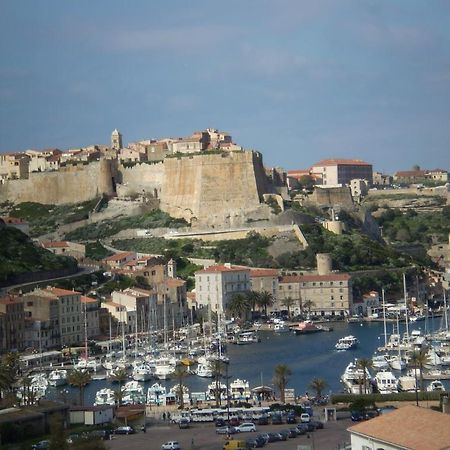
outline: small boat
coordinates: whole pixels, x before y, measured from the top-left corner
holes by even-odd
[[[339,339],[337,343],[335,345],[336,350],[348,350],[356,348],[359,342],[357,338],[351,335],[350,335]]]
[[[147,381],[151,379],[153,375],[151,367],[146,363],[142,363],[135,366],[134,367],[132,372],[132,376],[133,380],[138,381]]]
[[[318,332],[325,331],[322,327],[318,326],[311,321],[307,320],[298,324],[298,325],[295,329],[294,327],[295,334],[299,335],[304,334],[310,334]]]
[[[115,405],[116,401],[116,398],[114,390],[106,388],[100,390],[96,393],[94,405],[96,406],[107,405]]]
[[[373,369],[378,370],[388,369],[389,367],[389,365],[386,359],[386,355],[374,355],[372,358],[372,365]]]
[[[388,355],[387,357],[386,355],[386,360],[391,368],[394,370],[402,371],[406,369],[406,363],[405,361],[401,356],[397,355]]]
[[[287,323],[287,322],[282,321],[280,322],[275,324],[273,330],[274,332],[278,333],[282,333],[289,332],[290,330],[289,326]]]
[[[248,332],[242,332],[238,334],[234,341],[235,344],[240,345],[244,345],[261,342],[260,341],[260,339],[257,333],[257,332],[250,331]]]
[[[195,372],[196,375],[203,378],[212,378],[213,376],[213,371],[211,365],[208,363],[204,364],[200,363],[197,368]]]
[[[251,392],[249,384],[247,380],[236,379],[230,383],[229,390],[230,396],[232,400],[248,401],[251,397]]]
[[[355,361],[349,363],[341,377],[341,381],[344,386],[346,391],[351,394],[361,394],[366,393],[371,394],[373,390],[372,385],[372,379],[369,370],[358,366],[356,359]]]
[[[144,390],[142,386],[136,381],[131,381],[126,383],[122,391],[122,404],[141,404],[145,403],[146,397],[144,394]]]
[[[48,380],[48,384],[54,386],[61,386],[67,384],[67,370],[63,369],[55,369],[49,373]]]
[[[445,391],[445,388],[443,384],[440,380],[434,380],[426,387],[427,392],[441,391]]]
[[[380,394],[389,394],[398,392],[398,380],[391,371],[387,370],[382,370],[377,373],[375,377],[375,382],[378,390]]]

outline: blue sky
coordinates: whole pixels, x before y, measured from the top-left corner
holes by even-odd
[[[75,0],[0,0],[0,152],[50,147],[66,148],[108,142],[111,131],[117,127],[123,133],[125,142],[149,138],[187,136],[193,131],[213,127],[229,131],[237,143],[263,152],[266,165],[292,169],[308,167],[323,157],[364,158],[378,170],[393,172],[418,164],[425,168],[450,168],[450,0],[203,0]]]

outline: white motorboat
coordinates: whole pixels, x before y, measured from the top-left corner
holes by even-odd
[[[336,350],[348,350],[356,348],[359,342],[357,338],[351,335],[340,338],[338,341],[335,345]]]
[[[251,397],[251,392],[249,384],[247,380],[236,379],[230,383],[229,390],[231,400],[235,400],[248,401]]]
[[[115,405],[116,401],[115,392],[111,389],[105,388],[100,390],[96,393],[94,405],[96,406],[105,405]]]
[[[399,391],[408,392],[412,392],[416,390],[416,377],[414,376],[407,375],[405,376],[400,376],[398,379],[398,389]]]
[[[356,359],[354,362],[350,362],[346,368],[341,378],[341,382],[342,382],[347,392],[352,394],[373,393],[372,378],[368,369],[364,369],[358,366]]]
[[[382,354],[384,355],[374,355],[372,358],[372,366],[374,370],[379,370],[388,369],[389,365],[386,359],[386,355]]]
[[[405,370],[407,365],[406,364],[405,360],[399,355],[388,355],[387,357],[386,355],[386,360],[391,368],[394,370],[401,371]]]
[[[383,370],[378,372],[375,377],[375,382],[379,393],[383,394],[398,393],[398,380],[391,371],[387,370]]]
[[[148,388],[147,393],[147,403],[153,405],[165,405],[166,403],[166,394],[167,392],[165,387],[157,383],[155,383],[150,387]]]
[[[445,391],[445,388],[443,384],[440,380],[434,380],[426,387],[427,392],[441,391]]]
[[[175,365],[171,364],[168,360],[161,359],[156,361],[155,360],[154,371],[154,376],[159,379],[161,380],[165,380],[170,378],[175,371]]]
[[[48,384],[52,385],[53,386],[61,386],[67,384],[67,370],[63,369],[55,369],[49,373],[48,380]]]
[[[144,394],[144,390],[142,386],[136,381],[131,381],[126,383],[122,391],[122,404],[141,404],[145,403],[146,397]]]
[[[90,359],[81,358],[74,366],[75,369],[80,370],[97,371],[98,367],[98,362],[94,359],[88,358]]]
[[[132,376],[133,380],[138,381],[142,381],[144,382],[150,380],[153,376],[153,372],[151,368],[148,364],[144,363],[142,363],[135,366],[134,367],[132,372]]]
[[[195,372],[196,375],[200,377],[207,378],[212,378],[213,376],[213,372],[210,362],[209,364],[208,362],[204,364],[200,363],[197,368]]]
[[[258,332],[254,332],[250,331],[251,332],[242,332],[238,334],[234,341],[235,344],[240,345],[245,345],[253,343],[257,343],[260,342],[260,339],[257,333]]]
[[[281,321],[282,322],[275,323],[274,326],[273,331],[277,333],[283,333],[291,331],[287,322]]]

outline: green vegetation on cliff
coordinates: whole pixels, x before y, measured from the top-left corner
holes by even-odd
[[[139,215],[114,219],[110,219],[84,226],[66,234],[66,240],[82,241],[102,239],[116,234],[123,230],[132,229],[172,228],[178,228],[188,226],[187,222],[183,219],[176,219],[161,210],[155,209],[149,212]]]
[[[77,264],[75,260],[71,257],[57,256],[45,249],[35,246],[29,237],[15,228],[2,226],[0,229],[0,282],[4,282],[13,276],[26,273],[70,268],[74,268]]]
[[[27,220],[30,225],[30,236],[39,236],[56,230],[60,224],[72,223],[80,220],[87,219],[90,213],[98,202],[99,198],[89,201],[77,204],[59,205],[47,205],[31,202],[26,202],[15,205],[8,211],[10,216]]]

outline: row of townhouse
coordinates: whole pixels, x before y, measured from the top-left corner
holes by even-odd
[[[256,269],[227,264],[211,266],[195,273],[195,307],[200,308],[210,307],[212,311],[222,315],[225,314],[233,297],[237,294],[245,294],[251,291],[271,293],[274,301],[268,311],[278,311],[287,309],[286,304],[290,304],[289,308],[292,313],[297,314],[306,310],[316,315],[327,316],[346,316],[354,313],[351,276],[347,273],[336,273],[329,270],[319,270],[319,274],[313,274],[282,276],[274,269]]]

